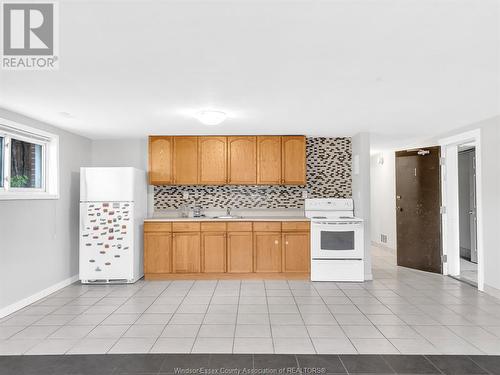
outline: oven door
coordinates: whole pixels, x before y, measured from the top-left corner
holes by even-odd
[[[313,222],[311,225],[311,250],[313,259],[363,259],[364,254],[363,237],[363,222]]]

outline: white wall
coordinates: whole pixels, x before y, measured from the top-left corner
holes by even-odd
[[[148,138],[137,138],[135,139],[94,140],[92,143],[92,165],[96,167],[134,167],[146,171],[148,170]],[[148,215],[152,215],[154,211],[154,188],[148,185]]]
[[[370,168],[371,176],[371,241],[396,250],[396,218],[395,211],[396,207],[395,202],[395,151],[382,151],[371,156],[371,164]],[[381,234],[387,235],[387,243],[381,243]]]
[[[125,139],[103,140],[94,140],[92,143],[92,164],[97,167],[101,166],[112,167],[124,167],[126,166],[133,167],[147,171],[148,142],[147,138],[139,139]]]
[[[90,164],[91,140],[66,132],[41,122],[1,109],[0,117],[14,121],[59,135],[60,151],[59,149],[60,198],[56,200],[0,200],[0,316],[8,312],[8,307],[57,284],[65,281],[78,274],[78,221],[79,199],[79,168]]]
[[[365,279],[370,280],[374,277],[372,276],[371,247],[371,234],[370,197],[370,133],[359,133],[352,137],[353,170],[352,181],[352,191],[355,208],[355,215],[364,219],[365,223],[364,228],[365,258]]]

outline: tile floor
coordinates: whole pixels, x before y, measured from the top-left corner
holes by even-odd
[[[396,267],[393,255],[384,250],[373,248],[374,281],[363,283],[313,283],[305,281],[170,281],[140,282],[133,285],[97,286],[72,285],[22,310],[0,320],[0,354],[89,354],[112,353],[233,353],[356,354],[500,354],[500,300],[481,293],[468,285],[447,277]]]
[[[351,374],[370,374],[379,375],[398,374],[471,375],[475,374],[496,375],[500,374],[500,357],[496,356],[390,355],[314,355],[302,354],[296,355],[276,354],[140,354],[110,354],[106,355],[79,355],[67,356],[63,355],[43,356],[0,356],[0,374],[5,375],[37,375],[41,374],[60,375],[143,375],[192,374],[232,375],[245,374],[267,374],[271,375],[286,374],[326,374],[330,375]]]

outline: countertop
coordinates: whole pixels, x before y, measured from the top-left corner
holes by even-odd
[[[189,222],[212,221],[230,222],[243,221],[241,222],[250,221],[309,221],[310,219],[303,216],[245,216],[241,218],[229,219],[221,219],[209,217],[201,217],[197,218],[191,217],[186,218],[171,216],[153,216],[144,220],[147,222],[170,222],[174,221],[179,222]]]

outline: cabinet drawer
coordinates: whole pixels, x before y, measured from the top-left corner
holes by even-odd
[[[228,222],[227,225],[227,229],[228,233],[229,231],[240,232],[238,231],[244,232],[248,231],[251,232],[252,230],[252,222]]]
[[[172,228],[172,223],[168,222],[145,222],[144,225],[144,232],[171,232]]]
[[[201,222],[201,231],[226,231],[226,223],[224,222]]]
[[[172,228],[173,232],[195,232],[200,231],[200,222],[175,222],[173,223],[172,224]]]
[[[280,232],[281,230],[281,222],[254,222],[254,231],[257,232],[267,231],[272,232]]]
[[[310,229],[310,223],[308,222],[282,222],[282,231],[286,232],[297,231],[309,231]]]

